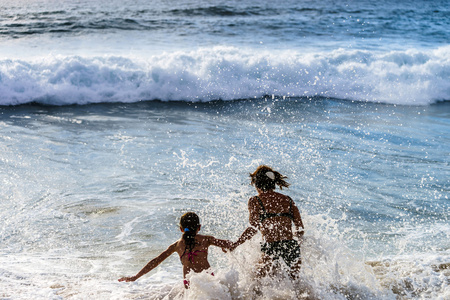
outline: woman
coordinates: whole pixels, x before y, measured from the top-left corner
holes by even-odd
[[[288,196],[282,194],[274,191],[277,185],[281,188],[290,186],[285,180],[287,177],[267,166],[261,164],[251,176],[251,183],[256,189],[259,195],[250,198],[248,203],[250,227],[247,228],[238,240],[233,247],[234,248],[251,238],[257,233],[257,229],[261,232],[264,240],[261,246],[262,253],[263,253],[258,270],[258,276],[266,276],[274,261],[282,258],[289,268],[291,278],[296,279],[300,270],[301,262],[300,245],[304,232],[304,228],[299,211],[293,200]],[[293,232],[292,223],[296,226]],[[295,235],[299,241],[294,240]]]

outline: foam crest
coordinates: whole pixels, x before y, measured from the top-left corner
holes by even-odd
[[[0,60],[0,105],[15,105],[33,102],[55,105],[84,104],[104,102],[133,102],[145,100],[180,101],[201,101],[246,99],[271,95],[293,97],[305,97],[318,96],[360,101],[380,102],[409,105],[425,105],[450,99],[450,46],[431,50],[415,50],[380,53],[368,51],[339,49],[328,53],[302,53],[295,51],[254,52],[230,47],[201,48],[195,51],[165,53],[147,58],[139,57],[95,57],[61,56],[41,58],[33,61],[15,60]]]

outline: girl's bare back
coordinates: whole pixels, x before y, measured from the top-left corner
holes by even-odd
[[[213,237],[200,235],[197,234],[195,238],[195,245],[193,249],[189,250],[183,238],[176,242],[176,251],[180,258],[181,262],[183,266],[183,273],[184,277],[191,271],[198,273],[210,268],[210,265],[208,261],[208,248],[212,243]]]

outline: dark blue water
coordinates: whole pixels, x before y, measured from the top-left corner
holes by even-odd
[[[31,35],[71,36],[94,34],[100,32],[126,35],[130,31],[144,31],[149,39],[156,37],[156,43],[161,39],[188,39],[192,44],[209,46],[218,42],[234,45],[252,45],[260,43],[275,44],[282,43],[290,48],[303,48],[305,44],[326,45],[349,43],[354,47],[367,49],[374,48],[392,49],[392,44],[404,47],[447,45],[449,38],[449,1],[409,1],[254,1],[229,1],[225,3],[218,1],[199,2],[195,1],[140,1],[110,2],[106,5],[100,1],[20,1],[14,2],[2,1],[2,5],[0,34],[5,38],[24,38]]]

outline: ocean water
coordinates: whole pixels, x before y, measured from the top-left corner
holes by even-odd
[[[450,221],[450,1],[207,1],[104,1],[0,0],[0,299],[446,299],[450,299]],[[189,210],[200,214],[203,233],[235,241],[248,224],[247,199],[255,194],[247,176],[260,164],[268,164],[287,176],[291,186],[285,191],[298,204],[306,227],[301,280],[292,283],[283,272],[265,280],[261,295],[252,294],[254,265],[259,256],[259,235],[230,254],[211,247],[210,259],[215,276],[193,274],[191,290],[184,291],[180,261],[175,254],[135,283],[118,283],[117,278],[134,274],[180,236],[177,226],[180,215]]]

